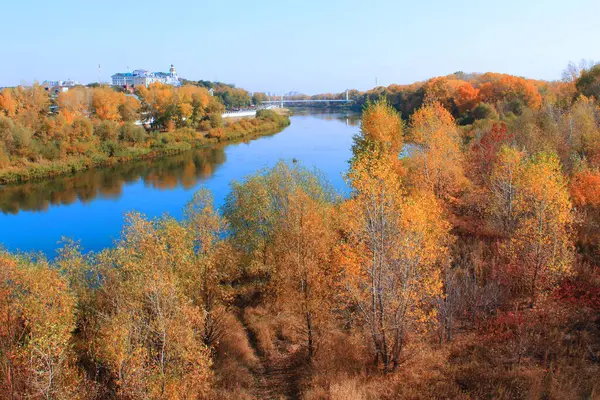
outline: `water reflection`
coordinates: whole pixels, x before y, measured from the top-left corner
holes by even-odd
[[[169,190],[180,186],[184,188],[193,188],[199,181],[207,179],[212,176],[218,167],[226,161],[224,145],[219,145],[214,147],[197,149],[174,156],[163,157],[158,159],[136,161],[118,165],[113,167],[88,170],[71,175],[37,182],[33,182],[17,185],[8,185],[0,189],[0,210],[5,214],[17,214],[21,211],[46,211],[50,205],[68,205],[79,201],[88,202],[96,198],[119,198],[122,194],[124,185],[142,180],[147,187],[163,190]]]

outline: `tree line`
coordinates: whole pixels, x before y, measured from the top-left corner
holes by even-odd
[[[0,168],[4,173],[0,180],[4,182],[26,180],[32,177],[42,177],[88,166],[110,164],[111,160],[145,157],[149,154],[167,154],[180,151],[216,140],[222,140],[263,132],[272,132],[286,125],[287,121],[272,113],[263,112],[256,120],[233,123],[226,127],[222,119],[225,107],[220,97],[211,95],[206,88],[194,85],[178,87],[162,84],[153,84],[148,87],[136,88],[135,93],[128,93],[105,86],[90,87],[78,86],[57,94],[48,92],[41,86],[6,88],[0,92]]]

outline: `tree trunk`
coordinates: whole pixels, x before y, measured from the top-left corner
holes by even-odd
[[[308,338],[308,353],[309,359],[312,359],[314,354],[313,332],[312,329],[312,321],[310,312],[307,312],[306,315],[307,330]]]

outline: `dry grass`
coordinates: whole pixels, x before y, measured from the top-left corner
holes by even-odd
[[[346,379],[332,384],[330,390],[330,399],[335,400],[365,400],[368,398],[366,388],[362,386],[357,377],[352,379]]]
[[[238,319],[233,314],[228,314],[225,318],[225,334],[218,345],[215,357],[215,362],[216,380],[218,389],[216,398],[223,398],[238,399],[251,398],[249,394],[255,383],[252,371],[258,367],[259,359],[250,345],[248,341],[246,330]]]
[[[312,377],[304,384],[303,398],[308,400],[325,399],[563,399],[600,399],[600,316],[596,311],[559,304],[550,299],[533,310],[520,310],[523,315],[515,320],[520,324],[526,320],[526,329],[516,329],[514,324],[506,322],[502,315],[490,317],[488,322],[477,329],[457,333],[453,342],[439,344],[431,337],[411,342],[404,351],[405,359],[396,372],[386,375],[364,368],[369,364],[368,349],[361,345],[360,337],[348,337],[339,332],[332,334],[315,359]]]

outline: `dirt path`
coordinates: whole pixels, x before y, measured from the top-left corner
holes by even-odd
[[[288,354],[279,354],[270,358],[261,358],[261,367],[255,372],[256,384],[256,389],[255,396],[259,399],[299,399],[300,391],[299,387],[302,367],[301,362],[301,358],[298,352]]]
[[[252,371],[254,375],[256,384],[253,396],[257,399],[274,399],[278,400],[287,399],[300,399],[300,382],[303,375],[305,363],[305,357],[299,349],[295,348],[284,350],[286,346],[280,346],[280,349],[273,352],[274,354],[266,355],[262,355],[257,345],[256,337],[246,324],[242,318],[241,321],[245,328],[248,336],[248,340],[255,353],[259,358],[259,365]]]

